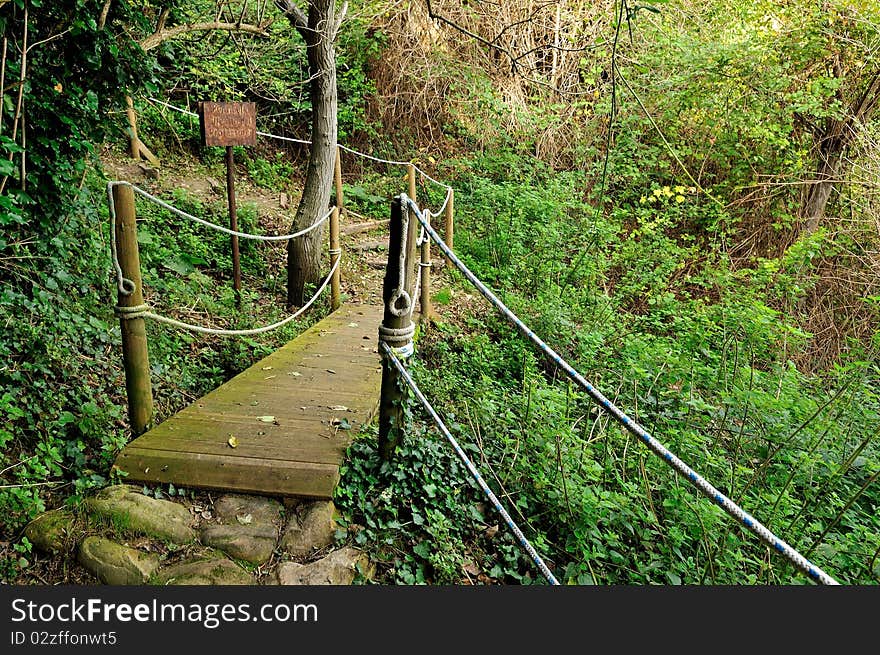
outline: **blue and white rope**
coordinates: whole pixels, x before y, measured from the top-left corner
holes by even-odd
[[[416,384],[408,372],[387,343],[380,341],[383,356],[395,367],[437,426],[440,431],[451,444],[477,483],[504,519],[523,547],[528,553],[551,585],[559,585],[558,581],[520,529],[506,511],[474,465],[449,431],[445,424]]]
[[[799,569],[815,581],[827,585],[838,585],[837,581],[803,556],[723,494],[671,452],[636,422],[618,408],[520,320],[492,291],[485,286],[449,248],[423,217],[417,205],[405,194],[401,194],[403,201],[412,207],[428,234],[444,254],[487,299],[525,336],[550,358],[577,384],[582,388],[606,411],[630,432],[637,437],[666,462],[678,473],[730,515],[759,537],[762,541],[788,559]]]

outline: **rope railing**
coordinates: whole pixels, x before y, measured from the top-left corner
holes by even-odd
[[[651,450],[702,493],[753,533],[763,542],[785,557],[814,581],[827,585],[838,585],[837,581],[802,555],[722,493],[654,438],[641,426],[616,406],[555,351],[541,339],[486,286],[471,271],[450,249],[431,226],[423,214],[431,214],[422,210],[405,194],[401,194],[403,201],[414,211],[425,231],[447,258],[501,314],[558,366],[595,401],[628,431],[640,439]]]
[[[175,207],[127,181],[112,181],[107,184],[109,214],[111,223],[111,259],[116,274],[118,292],[125,297],[131,295],[135,286],[134,282],[123,275],[116,243],[117,210],[113,192],[113,187],[126,186],[139,195],[176,215],[219,231],[261,241],[274,241],[289,240],[303,235],[317,228],[333,214],[333,209],[306,228],[296,233],[288,235],[272,236],[257,235],[235,231],[194,216]],[[131,306],[118,305],[114,308],[116,314],[123,320],[147,318],[175,327],[205,334],[227,336],[250,336],[264,333],[281,327],[293,321],[310,308],[326,288],[339,268],[341,249],[333,249],[330,253],[334,260],[329,273],[312,297],[295,312],[276,322],[258,328],[242,329],[229,329],[208,327],[188,323],[153,312],[147,303]]]
[[[447,190],[447,197],[451,187],[435,179],[419,167],[407,161],[385,159],[368,154],[342,144],[337,144],[338,148],[358,157],[386,165],[401,166],[408,166],[412,164],[417,172],[426,180]],[[288,137],[258,130],[256,135],[266,138],[303,145],[311,145],[312,141]],[[181,114],[198,118],[198,113],[197,113],[151,97],[147,99],[153,103],[166,107]]]
[[[535,549],[489,487],[473,463],[455,439],[441,418],[424,395],[409,373],[395,354],[394,349],[384,342],[380,342],[383,356],[390,361],[432,419],[440,432],[451,444],[457,454],[482,490],[513,532],[523,548],[525,549],[551,585],[559,585],[559,583]]]
[[[227,336],[250,336],[265,333],[284,326],[297,318],[310,308],[321,295],[330,282],[339,265],[340,259],[337,259],[314,295],[301,307],[297,311],[278,321],[258,328],[244,329],[224,329],[201,326],[184,322],[152,312],[146,304],[133,307],[116,306],[115,311],[119,317],[124,319],[147,318],[175,327],[204,334]]]

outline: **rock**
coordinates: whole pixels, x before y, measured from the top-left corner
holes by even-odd
[[[138,166],[143,174],[147,179],[158,180],[159,178],[159,173],[157,169],[147,166],[143,164],[139,163]]]
[[[339,550],[334,551],[324,558],[313,563],[304,565],[294,562],[285,562],[279,565],[276,572],[279,585],[350,585],[359,571],[367,578],[373,577],[373,570],[366,555],[358,550],[350,547],[346,547]]]
[[[56,509],[42,514],[33,519],[25,528],[23,534],[37,549],[49,554],[54,554],[66,552],[74,546],[72,535],[75,518],[72,513],[64,509]]]
[[[283,509],[282,504],[273,499],[265,497],[234,494],[227,494],[217,500],[213,507],[215,515],[225,524],[240,524],[249,514],[252,523],[273,525],[280,521]]]
[[[319,549],[330,545],[335,541],[336,525],[334,520],[335,507],[331,501],[315,501],[301,504],[291,516],[280,543],[282,550],[295,557],[302,557],[307,556],[315,549]]]
[[[203,528],[201,534],[201,540],[203,544],[220,549],[231,557],[247,561],[259,565],[265,563],[270,559],[275,547],[277,536],[277,530],[273,525],[261,523],[244,525],[209,525]]]
[[[106,585],[142,585],[158,567],[160,559],[158,555],[142,552],[101,537],[93,536],[85,539],[80,545],[78,553],[78,561]]]
[[[158,583],[164,585],[254,585],[255,581],[252,575],[230,560],[223,558],[211,558],[184,562],[166,567],[158,571],[155,578]]]
[[[217,194],[221,194],[225,193],[225,186],[221,185],[219,181],[211,177],[207,177],[206,180],[210,187],[212,192]]]
[[[104,489],[92,498],[86,499],[85,504],[90,511],[109,520],[119,529],[130,530],[163,539],[176,544],[188,543],[196,539],[196,535],[191,525],[192,517],[184,505],[169,501],[151,498],[126,485],[116,485]]]

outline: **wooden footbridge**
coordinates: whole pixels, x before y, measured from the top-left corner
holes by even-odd
[[[118,456],[115,466],[131,481],[151,483],[173,483],[177,486],[315,498],[331,498],[339,477],[338,468],[354,433],[373,418],[378,405],[382,366],[375,341],[383,308],[370,305],[344,305],[292,341],[128,444]]]

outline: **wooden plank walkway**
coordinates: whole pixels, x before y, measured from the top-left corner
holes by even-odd
[[[200,488],[308,498],[331,499],[339,477],[338,468],[355,432],[373,417],[378,405],[382,366],[377,351],[377,334],[383,311],[381,306],[347,304],[272,354],[128,444],[114,462],[130,482],[169,483],[186,488]]]

